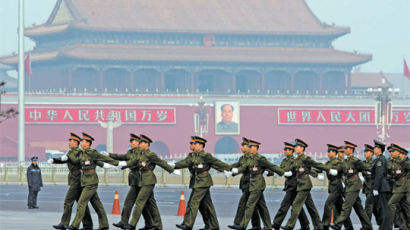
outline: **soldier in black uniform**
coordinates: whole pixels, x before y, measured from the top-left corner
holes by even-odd
[[[41,187],[43,187],[42,177],[41,174],[41,170],[37,163],[39,157],[35,156],[31,158],[31,160],[32,164],[27,168],[27,181],[29,190],[28,199],[28,208],[31,209],[35,209],[39,208],[37,205],[37,197]]]
[[[384,230],[391,229],[390,224],[390,210],[388,204],[388,194],[391,190],[390,186],[386,179],[387,174],[388,170],[387,161],[383,154],[385,148],[385,144],[374,139],[374,151],[376,158],[374,161],[372,169],[372,176],[374,181],[373,192],[378,218],[380,225],[379,229]]]

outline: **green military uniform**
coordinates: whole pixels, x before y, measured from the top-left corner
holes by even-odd
[[[327,168],[326,172],[329,183],[328,184],[328,192],[329,194],[325,202],[323,214],[322,222],[324,229],[329,229],[330,224],[331,220],[331,214],[333,209],[334,219],[340,214],[338,209],[336,207],[336,203],[343,202],[343,191],[344,191],[342,183],[343,169],[343,162],[336,157],[332,158],[324,164]],[[353,230],[353,226],[349,217],[345,222],[345,229]],[[337,151],[337,147],[333,145],[328,145],[328,150],[336,152]],[[330,172],[330,169],[336,170],[337,174],[333,176]]]
[[[101,154],[94,149],[89,149],[81,151],[79,155],[79,161],[81,168],[82,172],[81,177],[81,187],[83,188],[80,197],[78,201],[77,211],[74,219],[71,225],[68,229],[78,229],[79,225],[83,218],[88,202],[90,201],[98,215],[100,225],[100,229],[108,229],[109,227],[107,216],[103,205],[98,196],[97,189],[99,180],[96,171],[97,162],[100,161],[108,163],[114,165],[118,165],[118,161],[114,160],[107,156]],[[91,142],[95,140],[87,134],[83,133],[83,140]]]
[[[273,222],[273,229],[279,229],[283,221],[286,216],[289,209],[295,198],[297,193],[296,188],[297,190],[297,182],[296,173],[294,165],[295,159],[293,155],[289,155],[281,161],[280,167],[285,171],[292,171],[293,175],[289,177],[286,177],[284,187],[285,195],[275,216]],[[302,209],[298,217],[300,224],[302,228],[309,229],[309,221],[303,209]],[[285,142],[285,146],[289,148],[294,149],[293,145]]]
[[[136,167],[140,174],[140,179],[138,185],[139,191],[135,202],[135,206],[130,223],[131,227],[133,227],[129,229],[134,229],[137,224],[146,204],[150,198],[154,199],[153,196],[153,190],[157,181],[156,177],[153,171],[157,165],[164,169],[170,173],[174,171],[171,166],[170,167],[166,161],[160,159],[156,154],[148,149],[149,150],[141,150],[134,159],[127,160],[127,165],[131,167]]]
[[[64,209],[62,217],[59,225],[64,226],[64,227],[69,225],[71,217],[73,203],[78,200],[81,194],[82,189],[80,179],[81,181],[81,167],[78,158],[81,151],[78,147],[70,150],[66,155],[68,159],[64,161],[59,158],[53,158],[53,164],[67,164],[68,170],[69,168],[68,181],[69,189],[67,190],[64,202]],[[84,229],[93,229],[93,224],[89,209],[87,204],[84,217],[82,221]]]
[[[135,166],[129,167],[128,182],[130,188],[124,201],[123,208],[121,214],[121,221],[114,225],[122,226],[128,224],[129,219],[133,207],[137,198],[138,192],[140,189],[139,185],[139,181],[141,177],[140,172],[138,169],[138,165],[133,165]],[[158,207],[156,201],[154,197],[154,193],[152,193],[149,198],[143,210],[142,214],[145,221],[145,228],[153,228],[162,229],[162,221],[160,216]],[[126,154],[118,154],[110,153],[110,157],[116,160],[124,161],[128,161],[133,159],[138,156],[140,151],[138,147],[128,151]]]
[[[403,209],[403,212],[405,216],[404,221],[410,221],[410,209],[409,204],[406,199],[408,187],[409,187],[409,183],[408,178],[409,170],[406,168],[408,164],[408,159],[402,159],[398,157],[392,160],[392,164],[389,173],[394,181],[392,192],[393,194],[391,198],[388,203],[390,209],[392,224],[393,226],[393,220],[395,220],[395,215],[399,215],[398,209],[399,207]],[[403,152],[402,147],[392,144],[393,151],[398,151]],[[399,220],[399,224],[403,224],[403,228],[410,227],[405,224],[406,222],[402,223]]]
[[[219,229],[219,225],[214,207],[212,201],[209,189],[213,184],[212,178],[209,173],[209,169],[213,168],[219,171],[229,170],[230,166],[223,162],[215,158],[209,153],[208,153],[203,150],[198,152],[193,152],[184,159],[175,163],[175,169],[189,168],[191,173],[189,186],[192,190],[188,203],[187,208],[182,225],[178,225],[188,229],[192,229],[196,218],[199,207],[202,203],[208,214],[210,229]]]
[[[376,208],[374,206],[373,186],[373,179],[370,172],[362,172],[362,176],[363,176],[365,180],[363,184],[363,186],[362,193],[365,194],[366,198],[365,205],[365,211],[371,221],[372,215],[377,216],[376,212]],[[363,161],[366,166],[370,168],[373,164],[373,159],[367,159]]]
[[[249,191],[250,193],[247,201],[243,219],[242,218],[241,227],[245,230],[254,213],[257,206],[258,206],[260,215],[264,224],[264,229],[272,229],[271,219],[268,208],[267,208],[263,193],[266,187],[266,183],[263,174],[266,169],[268,169],[280,175],[283,175],[284,171],[279,167],[269,162],[266,157],[265,157],[257,153],[255,154],[251,154],[247,160],[238,169],[238,173],[250,172],[249,187]],[[249,140],[249,144],[258,146],[261,144],[255,141]]]
[[[205,225],[204,229],[206,230],[211,229],[217,229],[219,225],[217,218],[214,218],[211,214],[211,216],[208,214],[209,210],[209,200],[207,196],[206,198],[202,199],[202,200],[199,205],[198,209],[202,217],[203,221]],[[188,169],[191,175],[190,180],[192,180],[192,176],[193,178],[196,174],[194,166],[189,166]],[[192,152],[191,152],[187,155],[192,157]],[[191,195],[188,201],[192,198],[192,192]]]
[[[319,163],[314,161],[309,157],[303,154],[301,154],[296,158],[295,163],[297,182],[297,194],[292,204],[291,215],[287,223],[288,229],[293,229],[296,223],[296,221],[302,209],[304,204],[305,204],[311,217],[313,226],[316,228],[322,228],[321,223],[319,215],[317,210],[314,204],[310,191],[312,187],[312,183],[310,179],[309,175],[311,168],[315,167],[320,169],[323,165]]]
[[[372,229],[372,225],[370,219],[364,210],[359,195],[360,191],[362,188],[362,183],[359,177],[358,173],[368,171],[371,169],[364,164],[364,163],[354,156],[351,156],[346,158],[343,163],[343,174],[345,178],[345,198],[340,215],[336,219],[331,227],[335,229],[341,229],[341,225],[345,222],[350,215],[352,207],[356,210],[355,211],[359,218],[364,230]],[[347,147],[354,149],[357,146],[349,142],[345,141]]]
[[[241,177],[240,179],[239,188],[241,189],[242,193],[241,197],[239,201],[237,211],[234,220],[234,225],[240,225],[243,218],[247,200],[248,200],[250,194],[249,187],[250,181],[250,177],[251,175],[249,171],[245,171]],[[261,227],[258,208],[257,208],[253,214],[251,220],[253,228],[259,228]],[[249,159],[250,155],[250,153],[245,153],[239,158],[238,162],[235,163],[231,165],[231,168],[238,168],[242,165]]]

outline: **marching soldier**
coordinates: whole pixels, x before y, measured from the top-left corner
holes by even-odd
[[[237,211],[234,220],[234,225],[230,225],[227,227],[234,229],[240,227],[241,221],[243,218],[247,200],[248,200],[250,194],[249,189],[250,172],[245,171],[241,177],[239,187],[242,191],[242,195],[239,201]],[[249,144],[249,140],[243,136],[241,146],[241,150],[244,154],[239,159],[239,161],[231,165],[232,168],[237,168],[246,162],[250,155],[248,144]],[[258,212],[258,209],[256,209],[252,216],[251,223],[252,221],[252,230],[261,230],[260,224],[260,220]]]
[[[354,150],[358,146],[350,142],[345,141],[345,146],[347,158],[343,163],[343,173],[345,177],[345,200],[342,206],[341,213],[330,227],[337,230],[340,230],[342,225],[350,215],[353,206],[357,215],[358,215],[363,227],[363,230],[367,230],[372,229],[372,225],[370,220],[363,208],[359,194],[362,187],[362,183],[358,176],[358,172],[369,171],[369,168],[361,161],[357,158],[353,156]]]
[[[377,216],[376,209],[374,206],[373,185],[373,179],[371,173],[372,172],[366,171],[364,172],[362,172],[362,173],[364,180],[362,192],[366,196],[365,207],[365,211],[371,221],[372,218],[372,214],[376,216]],[[374,152],[373,146],[366,144],[365,143],[365,148],[364,152],[365,160],[363,161],[366,166],[370,168],[373,166],[373,158],[372,160],[373,154],[373,150]]]
[[[287,230],[291,230],[294,228],[297,219],[302,209],[304,204],[305,204],[311,217],[315,229],[323,229],[319,214],[314,204],[310,191],[312,187],[312,183],[309,176],[312,168],[316,168],[320,170],[325,170],[326,168],[323,164],[316,162],[309,157],[304,154],[305,148],[309,146],[303,141],[299,139],[295,139],[296,144],[295,149],[296,154],[298,155],[295,161],[295,165],[297,181],[297,193],[295,198],[292,204],[291,215],[286,225],[280,228]],[[293,175],[293,171],[287,171],[284,175],[288,177]]]
[[[73,203],[78,200],[81,194],[82,189],[80,181],[81,179],[81,167],[78,158],[81,151],[79,145],[81,138],[74,133],[70,133],[69,144],[69,150],[66,155],[58,158],[52,158],[48,160],[48,163],[61,164],[67,164],[68,170],[69,168],[68,181],[69,189],[67,190],[64,202],[64,210],[61,219],[60,224],[52,226],[56,229],[65,229],[66,225],[68,227],[71,217]],[[89,209],[87,204],[84,216],[82,220],[84,230],[93,230],[93,224]],[[99,162],[101,167],[102,162]]]
[[[338,202],[343,202],[343,186],[342,184],[343,162],[336,158],[337,151],[337,147],[328,143],[328,153],[329,161],[326,162],[325,165],[329,170],[326,170],[329,183],[328,188],[328,192],[329,194],[324,206],[323,216],[322,220],[323,228],[326,230],[330,229],[329,228],[332,210],[333,208],[333,212],[335,219],[339,214],[339,210],[334,206]],[[345,223],[345,229],[353,230],[353,227],[350,218],[348,218]]]
[[[122,228],[126,226],[129,220],[130,215],[135,202],[139,191],[141,187],[138,186],[141,175],[138,169],[137,165],[136,165],[129,168],[128,183],[130,188],[124,201],[123,208],[121,214],[121,221],[117,223],[113,223],[113,226],[120,228]],[[162,223],[158,208],[153,194],[153,192],[147,202],[147,204],[144,208],[142,214],[145,221],[145,226],[142,230],[151,230],[162,229]],[[109,153],[108,156],[116,160],[127,161],[136,158],[139,154],[139,143],[140,137],[130,132],[130,150],[125,154],[119,154]]]
[[[406,187],[406,201],[400,204],[400,206],[403,211],[407,211],[407,214],[403,214],[402,219],[401,217],[402,222],[402,226],[404,226],[404,229],[409,230],[410,230],[410,224],[408,216],[410,215],[409,210],[410,209],[405,210],[404,206],[410,207],[410,161],[408,157],[408,152],[406,149],[402,148],[401,150],[402,150],[400,154],[400,158],[403,159],[402,164],[401,162],[402,167],[406,170],[406,173],[407,183],[405,187]],[[407,227],[406,225],[405,223],[407,223]],[[406,218],[407,215],[407,220]]]
[[[207,214],[208,212],[209,223],[215,226],[209,226],[210,229],[219,229],[219,224],[217,220],[216,214],[210,193],[210,188],[213,184],[212,178],[209,173],[209,169],[213,168],[221,172],[230,169],[230,166],[223,162],[215,158],[209,153],[205,152],[204,148],[207,141],[200,137],[195,136],[193,139],[194,151],[184,159],[175,163],[174,167],[175,169],[190,168],[191,175],[189,187],[192,189],[184,219],[182,224],[175,225],[180,229],[189,230],[193,228],[199,207],[202,203],[206,209]]]
[[[341,183],[343,188],[342,197],[342,199],[337,200],[334,207],[336,211],[333,212],[337,214],[336,217],[341,214],[343,204],[345,197],[345,187],[344,178],[342,177]],[[342,163],[342,167],[345,159],[345,146],[339,146],[337,149],[337,156],[338,160]],[[348,217],[346,221],[344,223],[345,229],[353,229],[353,225],[350,219],[350,217]]]
[[[138,184],[139,189],[138,194],[135,201],[135,207],[133,212],[131,221],[127,225],[122,228],[127,229],[135,230],[137,224],[146,205],[148,201],[152,196],[153,199],[153,191],[157,180],[154,171],[156,164],[170,173],[174,172],[174,169],[165,161],[160,159],[155,153],[150,151],[149,147],[152,142],[150,138],[144,135],[140,135],[139,146],[140,151],[135,158],[131,159],[126,162],[126,166],[132,167],[136,166],[140,174],[141,179]]]
[[[259,208],[259,213],[264,223],[264,229],[272,229],[271,221],[270,217],[263,194],[266,187],[265,178],[264,180],[263,174],[266,169],[268,169],[280,175],[283,175],[284,171],[279,167],[269,162],[265,157],[258,154],[260,143],[250,139],[248,145],[250,149],[250,154],[251,154],[244,164],[243,164],[238,168],[233,168],[232,171],[235,174],[244,172],[249,171],[251,175],[250,180],[249,191],[250,193],[247,201],[243,219],[242,218],[241,226],[235,226],[234,229],[245,230],[255,211],[257,205]]]
[[[406,168],[406,165],[408,160],[407,155],[407,151],[401,147],[395,144],[391,144],[390,155],[393,159],[391,168],[389,173],[391,174],[392,178],[395,182],[393,188],[393,194],[391,198],[388,203],[390,209],[391,217],[391,228],[395,219],[395,215],[399,215],[401,213],[397,211],[401,208],[405,216],[404,222],[400,221],[403,229],[410,227],[406,224],[410,219],[410,209],[409,205],[406,200],[407,191],[409,186],[407,177],[408,171]],[[399,154],[405,154],[407,159],[399,157]]]
[[[289,177],[285,177],[285,183],[284,187],[285,195],[283,198],[279,208],[274,218],[273,223],[273,227],[275,230],[279,230],[282,223],[286,215],[296,196],[297,182],[296,174],[294,166],[295,159],[293,155],[294,149],[294,145],[288,142],[284,142],[285,147],[284,148],[284,154],[286,157],[281,161],[280,167],[285,171],[292,171],[293,175]],[[303,209],[302,209],[298,217],[301,226],[303,230],[307,230],[311,228],[309,228],[309,221]]]
[[[38,165],[38,158],[39,157],[35,156],[31,158],[31,164],[27,169],[27,182],[29,190],[28,199],[28,208],[31,209],[38,209],[37,203],[37,199],[38,193],[43,185],[41,171],[40,167]]]
[[[381,230],[386,230],[390,229],[390,217],[391,215],[388,204],[388,194],[392,190],[386,178],[388,172],[388,168],[387,161],[383,154],[385,148],[385,144],[378,141],[374,140],[374,151],[376,158],[373,163],[372,170],[372,177],[374,181],[373,186],[373,192],[376,209],[377,216],[378,222]]]
[[[99,180],[96,171],[97,162],[100,161],[108,163],[114,165],[118,165],[119,162],[107,156],[102,155],[96,150],[91,148],[92,143],[95,139],[86,133],[82,133],[81,146],[82,150],[79,155],[79,163],[81,166],[81,185],[82,189],[80,197],[77,203],[77,209],[75,217],[70,226],[66,227],[68,229],[77,230],[81,221],[84,217],[85,212],[89,200],[97,213],[99,221],[100,226],[99,230],[104,230],[109,229],[109,225],[106,213],[102,203],[99,198],[97,191]]]

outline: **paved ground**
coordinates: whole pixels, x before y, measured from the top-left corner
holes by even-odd
[[[27,209],[27,186],[15,185],[0,185],[0,229],[28,229],[37,230],[52,229],[50,225],[59,223],[63,207],[63,202],[68,186],[62,184],[60,185],[46,185],[39,194],[38,201],[40,209],[32,210]],[[176,215],[181,191],[184,191],[186,200],[188,200],[190,192],[188,188],[183,188],[179,186],[169,186],[164,188],[157,186],[155,190],[155,195],[158,203],[164,226],[164,230],[176,229],[175,224],[182,222],[182,217],[177,217]],[[211,192],[221,229],[229,229],[225,226],[232,223],[235,212],[237,207],[237,203],[241,194],[239,189],[233,188],[213,187]],[[124,199],[128,190],[127,186],[114,185],[112,186],[100,186],[98,190],[99,195],[105,207],[107,213],[111,213],[115,190],[118,190],[121,207]],[[265,198],[269,207],[271,216],[273,218],[284,194],[281,189],[267,189],[265,192]],[[322,216],[323,206],[328,192],[320,189],[313,189],[312,195],[316,205]],[[119,222],[120,216],[108,214],[109,223]],[[359,220],[353,211],[352,220],[356,228],[360,228]],[[203,226],[202,217],[198,217],[194,228],[197,229]],[[98,223],[96,214],[92,210],[94,223]],[[141,220],[138,226],[142,226]]]

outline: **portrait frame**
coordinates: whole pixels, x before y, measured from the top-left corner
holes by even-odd
[[[215,102],[215,135],[239,135],[240,133],[240,105],[239,101],[227,100],[219,100]],[[229,119],[229,113],[230,108],[226,107],[226,106],[230,105],[233,110],[231,114],[231,119],[229,125],[227,122]],[[221,109],[223,105],[225,108],[224,118],[222,117],[223,111],[222,113]]]

